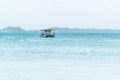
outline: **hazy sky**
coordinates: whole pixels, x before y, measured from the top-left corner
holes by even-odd
[[[83,28],[111,28],[120,29],[120,1],[118,0],[0,0],[0,28],[2,28],[8,26],[21,26],[26,29],[39,29],[45,27],[49,27],[53,26],[54,27],[58,26],[64,27]]]

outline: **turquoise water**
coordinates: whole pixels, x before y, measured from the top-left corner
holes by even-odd
[[[119,52],[120,46],[120,33],[77,33],[73,32],[69,33],[56,33],[56,37],[54,38],[43,38],[39,37],[40,33],[38,32],[34,32],[18,33],[20,32],[14,33],[10,32],[12,33],[2,32],[4,33],[0,33],[0,60],[25,60],[25,61],[29,60],[33,60],[52,59],[77,59],[92,58],[90,59],[99,58],[120,58],[120,50]]]
[[[54,38],[41,38],[39,32],[28,32],[22,33],[16,32],[1,32],[0,35],[0,80],[120,80],[120,75],[119,77],[120,72],[119,67],[120,69],[120,33],[80,33],[73,32],[65,33],[57,33],[56,31],[56,37]]]

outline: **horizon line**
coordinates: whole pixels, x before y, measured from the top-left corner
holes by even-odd
[[[89,28],[91,27],[87,28],[78,28],[74,27],[76,28],[70,27],[51,27],[54,28],[66,29],[77,30],[83,30],[81,29],[86,30],[116,30],[116,31],[120,30],[120,29],[119,29],[113,28],[115,29],[111,28],[91,28],[93,27]],[[2,30],[6,28],[20,28],[27,31],[34,30],[40,30],[45,29],[47,28],[34,29],[26,29],[20,26],[9,26],[1,28],[0,29],[1,30]]]

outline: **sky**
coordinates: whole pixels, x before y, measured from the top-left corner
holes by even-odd
[[[120,1],[118,0],[0,0],[0,28],[3,28],[9,26],[20,26],[25,29],[39,29],[47,27],[60,27],[79,28],[105,28],[120,29]]]

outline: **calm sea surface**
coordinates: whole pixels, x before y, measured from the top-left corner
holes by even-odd
[[[77,33],[73,32],[69,33],[57,33],[55,38],[43,38],[39,37],[40,33],[33,33],[27,32],[29,33],[0,33],[0,60],[25,60],[25,61],[30,60],[34,60],[53,59],[74,59],[95,58],[120,58],[120,33]]]
[[[1,70],[0,76],[0,80],[120,80],[120,68],[119,70],[120,64],[120,33],[82,33],[78,32],[60,33],[56,33],[56,37],[54,38],[42,38],[40,37],[40,33],[34,32],[18,33],[20,32],[1,32],[0,35],[0,72]]]

